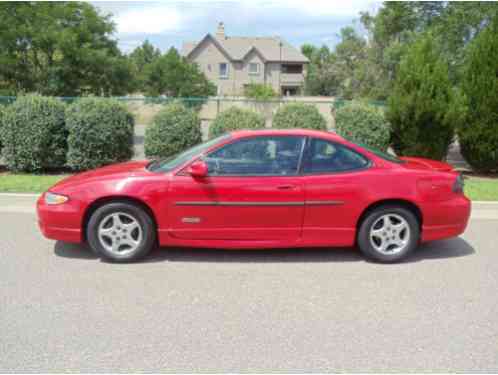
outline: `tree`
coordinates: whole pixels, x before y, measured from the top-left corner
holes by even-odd
[[[393,88],[392,93],[389,97],[386,115],[392,127],[392,135],[393,147],[398,154],[406,156],[418,156],[441,160],[446,156],[448,147],[454,137],[454,127],[459,117],[460,104],[448,76],[448,64],[440,56],[440,51],[431,34],[426,34],[415,42],[401,61],[398,73]]]
[[[197,65],[189,63],[179,55],[178,51],[172,47],[167,53],[158,58],[146,67],[145,72],[145,90],[147,95],[152,96],[163,95],[175,97],[204,97],[216,94],[216,88],[205,76],[199,69]]]
[[[302,46],[303,53],[310,59],[310,63],[308,69],[305,80],[305,93],[308,95],[312,95],[335,96],[338,92],[340,83],[335,64],[336,57],[326,45],[319,48],[309,45]]]
[[[112,37],[114,25],[109,16],[102,16],[90,3],[76,2],[4,2],[0,8],[0,83],[0,90],[5,93],[15,94],[32,91],[47,95],[71,96],[84,94],[109,95],[126,94],[131,78],[130,66],[117,47],[116,41]]]
[[[468,54],[465,62],[462,86],[466,100],[466,112],[465,120],[459,128],[458,133],[463,156],[474,169],[485,172],[498,171],[498,36],[498,16],[495,17],[488,26],[475,38],[469,47]]]
[[[133,69],[133,73],[135,80],[135,89],[144,92],[145,90],[146,74],[148,67],[158,59],[160,58],[161,54],[160,50],[156,48],[146,39],[142,44],[134,49],[129,56],[129,59],[132,65]]]

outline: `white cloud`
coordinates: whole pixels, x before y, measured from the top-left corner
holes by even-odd
[[[117,3],[125,8],[115,13],[115,19],[117,26],[117,31],[121,34],[134,34],[138,33],[157,34],[185,29],[188,25],[202,20],[206,13],[218,12],[222,14],[236,6],[242,7],[246,15],[263,12],[277,12],[285,9],[293,11],[299,14],[315,17],[326,16],[357,17],[362,10],[375,11],[380,2],[373,0],[353,0],[349,1],[339,0],[176,0],[169,2],[143,2],[139,3],[131,2],[128,9],[121,1]],[[188,12],[185,7],[189,8]]]
[[[155,34],[180,30],[186,21],[186,17],[174,6],[166,4],[151,4],[149,5],[145,4],[143,8],[133,8],[125,11],[117,15],[115,19],[118,33],[123,34],[132,34],[136,33]]]
[[[334,15],[339,16],[358,16],[360,11],[375,11],[379,2],[374,0],[351,0],[349,1],[341,0],[286,0],[275,0],[270,3],[275,6],[294,9],[299,12],[307,14],[311,16],[330,16]]]

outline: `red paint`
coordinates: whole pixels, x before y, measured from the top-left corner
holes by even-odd
[[[372,162],[368,168],[356,171],[331,174],[263,177],[227,177],[205,176],[203,163],[195,163],[197,156],[169,173],[153,173],[146,169],[147,162],[132,162],[113,165],[70,177],[53,186],[49,191],[68,196],[69,202],[58,206],[47,206],[42,195],[37,204],[40,228],[47,238],[72,242],[82,242],[84,238],[83,230],[85,214],[92,204],[103,199],[124,198],[137,200],[149,207],[157,224],[159,243],[164,246],[183,246],[229,248],[299,247],[310,246],[354,246],[357,226],[362,214],[370,205],[387,200],[403,200],[418,207],[422,215],[422,242],[456,236],[465,230],[470,214],[470,202],[465,196],[451,191],[457,175],[448,164],[421,158],[404,158],[407,163],[399,164],[385,160],[335,134],[308,130],[263,130],[233,132],[231,138],[213,147],[242,138],[263,135],[296,135],[325,139],[345,145],[366,156]],[[181,205],[182,202],[225,203],[216,206],[196,205]],[[182,218],[200,218],[200,222],[184,222]]]

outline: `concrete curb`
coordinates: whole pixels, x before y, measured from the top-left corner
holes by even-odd
[[[0,197],[34,197],[38,198],[42,193],[4,193],[0,193]]]

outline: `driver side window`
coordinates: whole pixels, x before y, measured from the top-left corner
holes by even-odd
[[[239,176],[272,175],[293,175],[297,174],[300,157],[304,140],[302,137],[290,136],[263,136],[242,139],[229,144],[207,155],[204,159],[208,166],[208,171],[209,175],[218,176],[226,176],[235,175]]]

